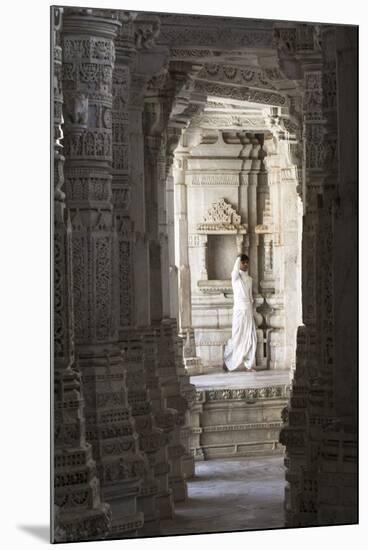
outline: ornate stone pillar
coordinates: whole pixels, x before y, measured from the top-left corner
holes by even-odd
[[[207,263],[207,249],[208,237],[205,233],[201,235],[195,235],[195,237],[198,243],[199,252],[200,272],[200,276],[201,280],[208,280]]]
[[[319,277],[320,285],[319,315],[321,319],[321,347],[319,375],[319,399],[314,395],[310,415],[312,422],[319,425],[319,431],[315,427],[312,433],[318,440],[320,453],[314,471],[318,472],[318,491],[316,501],[319,524],[327,524],[354,523],[358,521],[357,514],[357,431],[355,400],[352,383],[356,383],[356,378],[353,374],[356,366],[356,341],[345,337],[345,333],[340,331],[340,317],[345,318],[345,312],[341,315],[341,286],[340,272],[343,268],[346,276],[357,265],[354,257],[350,266],[348,258],[341,263],[336,257],[341,248],[351,248],[354,241],[345,238],[348,245],[344,246],[336,234],[336,220],[341,202],[339,194],[339,166],[343,169],[344,159],[339,160],[339,153],[343,152],[346,136],[340,134],[340,149],[337,144],[338,126],[338,101],[340,118],[345,116],[344,108],[349,108],[350,99],[337,95],[337,67],[340,55],[337,50],[337,37],[338,27],[322,26],[323,56],[323,96],[322,105],[326,123],[323,146],[323,164],[325,172],[322,198],[319,202],[320,246],[319,262],[321,269]],[[346,34],[345,43],[355,51],[351,61],[357,72],[356,41],[353,34],[354,29],[345,29]],[[341,339],[344,347],[349,345],[351,371],[342,367],[338,352],[341,348]],[[356,295],[352,288],[350,292],[351,308],[356,307]],[[357,92],[355,76],[351,80],[352,96]],[[328,424],[328,428],[321,429],[321,420]],[[349,389],[353,403],[345,404],[349,399]],[[353,126],[356,122],[356,113],[352,117]],[[350,158],[347,165],[355,167]],[[357,249],[353,249],[353,254],[357,255]],[[347,288],[345,281],[343,287]]]
[[[160,153],[158,161],[158,232],[161,255],[161,288],[163,289],[162,296],[162,314],[163,318],[170,318],[170,278],[169,243],[168,228],[167,179],[168,172],[167,161],[167,138],[165,133],[165,139],[162,140]]]
[[[64,182],[64,164],[65,158],[62,153],[61,133],[63,95],[62,90],[62,49],[60,45],[60,36],[62,21],[62,8],[53,7],[52,17],[52,40],[53,50],[52,63],[53,85],[52,91],[53,109],[53,131],[54,153],[53,159],[54,201],[54,345],[53,384],[54,388],[53,449],[53,508],[51,526],[53,542],[69,542],[104,538],[111,528],[111,511],[109,505],[101,501],[100,484],[92,454],[92,447],[86,440],[84,405],[81,376],[75,365],[73,331],[74,318],[72,288],[73,281],[72,272],[71,229],[70,217],[65,207],[65,195],[62,189]]]
[[[153,155],[152,160],[156,160],[156,153],[159,149],[160,141],[154,136],[147,142],[147,116],[144,117],[145,95],[147,91],[147,85],[153,75],[159,73],[168,56],[166,48],[153,47],[155,42],[151,39],[144,47],[139,39],[136,45],[139,51],[132,70],[130,102],[130,132],[132,203],[131,214],[134,225],[135,240],[134,245],[134,284],[136,300],[135,309],[135,322],[137,326],[149,326],[152,318],[158,316],[152,309],[152,304],[156,308],[162,305],[161,291],[160,248],[158,237],[154,242],[150,237],[151,228],[155,227],[157,232],[157,214],[156,210],[150,211],[150,203],[152,199],[148,190],[151,184],[151,177],[157,184],[156,174],[147,169],[149,161],[148,155],[151,151]],[[150,34],[148,27],[152,28],[152,32],[157,36],[155,29],[157,17],[149,17],[149,25],[136,23],[136,36],[140,36],[140,28],[147,38]],[[159,282],[160,296],[150,290],[156,287],[156,278]]]
[[[185,181],[185,171],[187,167],[187,158],[189,153],[186,147],[186,137],[184,131],[180,140],[180,144],[176,150],[173,171],[175,191],[176,254],[176,264],[178,268],[179,304],[179,334],[185,338],[184,357],[195,357],[196,355],[194,336],[191,317],[191,291],[190,270],[188,252],[188,230],[187,207],[187,191]]]
[[[148,84],[145,100],[144,122],[145,142],[145,172],[147,223],[150,245],[151,303],[151,321],[157,322],[170,315],[170,296],[167,290],[169,286],[169,257],[166,212],[166,184],[167,172],[166,168],[167,156],[167,128],[175,91],[174,83],[169,72],[165,66],[160,73],[152,78]]]
[[[263,214],[263,258],[261,287],[262,293],[271,309],[267,314],[268,338],[267,362],[268,368],[273,369],[283,368],[287,364],[285,349],[286,342],[285,333],[285,286],[283,280],[284,268],[280,265],[284,250],[284,232],[281,223],[283,216],[280,193],[280,160],[279,155],[273,155],[272,160],[267,165],[268,170],[267,179],[268,192],[265,198]],[[290,303],[290,308],[295,305]]]
[[[282,314],[283,304],[281,295],[275,296],[276,286],[274,265],[275,255],[275,209],[277,212],[277,198],[272,190],[277,179],[277,173],[264,148],[265,136],[258,136],[259,147],[253,155],[258,159],[259,167],[257,191],[257,224],[253,229],[258,237],[258,291],[263,300],[256,300],[258,313],[262,315],[262,322],[258,326],[257,365],[264,368],[274,369],[284,364],[284,350],[285,344],[283,318]]]
[[[351,423],[356,426],[358,414],[356,396],[358,384],[358,337],[357,322],[358,288],[356,284],[358,273],[358,151],[356,140],[358,121],[357,113],[358,105],[356,101],[358,84],[357,61],[358,29],[353,27],[345,28],[339,27],[335,30],[337,55],[336,62],[336,81],[326,78],[326,87],[328,84],[328,97],[336,104],[337,114],[338,148],[339,161],[338,168],[338,192],[336,202],[334,225],[334,315],[338,322],[335,326],[335,373],[336,411],[339,416],[351,418]],[[351,365],[349,376],[345,376],[347,364]],[[339,100],[337,103],[336,88],[339,92]],[[347,243],[344,247],[340,243]]]
[[[66,9],[63,33],[63,85],[65,93],[65,172],[67,205],[71,214],[73,253],[73,292],[75,312],[75,343],[85,391],[87,440],[91,441],[101,483],[103,498],[110,503],[112,511],[112,528],[109,536],[116,537],[135,533],[143,524],[143,514],[138,512],[136,501],[144,471],[147,467],[145,457],[140,453],[126,393],[125,372],[118,346],[119,302],[117,274],[117,238],[114,223],[112,203],[112,90],[115,55],[114,41],[120,24],[116,19],[100,17],[100,13],[82,9]]]
[[[184,342],[182,338],[177,335],[177,322],[175,318],[171,320],[172,325],[173,337],[176,354],[176,365],[177,375],[179,379],[181,396],[183,395],[187,403],[187,408],[185,412],[185,423],[181,431],[181,441],[185,449],[185,452],[182,459],[183,469],[185,479],[189,479],[195,477],[195,469],[194,456],[191,451],[191,442],[193,430],[191,422],[192,418],[192,411],[194,407],[196,398],[196,390],[194,385],[190,383],[190,379],[184,364],[183,355],[183,350]]]
[[[131,327],[134,323],[134,298],[135,294],[133,284],[133,255],[134,245],[133,226],[131,218],[131,207],[132,185],[130,174],[130,162],[131,156],[129,126],[129,106],[131,75],[131,65],[135,55],[133,18],[129,13],[118,12],[122,23],[116,39],[116,58],[113,72],[112,95],[112,196],[114,223],[117,232],[119,300],[119,317],[118,324],[120,336],[127,327]]]
[[[252,166],[248,178],[248,223],[249,245],[249,249],[250,265],[249,270],[254,282],[254,286],[253,291],[258,294],[259,290],[258,281],[258,251],[259,237],[255,232],[255,228],[258,224],[257,205],[257,195],[258,173],[258,169]]]
[[[126,334],[121,343],[123,349],[124,363],[127,370],[127,377],[128,399],[134,419],[136,429],[139,436],[139,443],[141,451],[148,457],[148,467],[143,479],[141,492],[137,499],[138,509],[142,511],[145,519],[142,533],[148,535],[160,534],[160,512],[156,502],[159,491],[159,484],[155,474],[155,467],[157,455],[160,450],[165,444],[165,437],[162,430],[157,427],[152,411],[152,405],[146,383],[146,374],[143,357],[143,346],[140,331],[129,330]]]
[[[173,498],[175,502],[187,499],[187,488],[184,471],[183,458],[186,453],[186,449],[182,443],[182,429],[185,424],[188,407],[188,401],[181,393],[181,388],[176,369],[176,354],[173,340],[176,335],[173,331],[173,325],[171,320],[164,320],[155,328],[158,347],[158,352],[159,362],[157,372],[165,401],[165,407],[169,408],[176,409],[177,413],[175,420],[175,428],[171,433],[169,442],[168,453],[170,464],[169,481],[169,485],[172,490]]]
[[[146,130],[145,135],[145,178],[146,200],[146,214],[147,232],[149,240],[150,282],[151,322],[159,322],[163,317],[163,292],[162,283],[161,248],[158,230],[158,196],[161,191],[159,188],[160,183],[158,177],[158,159],[161,149],[161,137],[157,136],[148,135]]]
[[[170,470],[169,455],[169,444],[172,432],[176,429],[176,422],[178,414],[175,408],[166,408],[162,385],[158,373],[159,364],[158,343],[156,332],[151,328],[147,328],[143,330],[142,340],[143,348],[143,360],[149,397],[157,426],[164,431],[166,438],[158,453],[154,468],[155,476],[159,484],[159,492],[156,498],[157,506],[160,513],[160,518],[165,519],[172,518],[174,513],[174,504],[172,490],[169,486],[169,474]]]
[[[304,326],[298,328],[296,356],[296,365],[285,427],[280,431],[280,441],[286,445],[286,463],[287,469],[286,478],[288,485],[286,492],[286,525],[318,525],[317,516],[316,501],[318,490],[318,481],[313,471],[317,465],[315,460],[318,455],[318,443],[308,430],[309,402],[318,396],[318,391],[313,395],[312,383],[318,373],[319,355],[319,341],[318,290],[319,278],[317,277],[319,228],[318,223],[318,197],[322,191],[323,173],[322,155],[324,130],[324,119],[322,109],[322,69],[321,48],[313,38],[314,27],[301,25],[294,29],[296,40],[295,46],[304,74],[303,123],[304,168],[303,173],[303,195],[304,207],[302,249],[302,306]]]
[[[356,137],[358,136],[358,104],[356,100],[358,92],[357,54],[358,50],[358,27],[336,27],[336,86],[338,90],[338,102],[336,98],[333,79],[329,87],[329,97],[337,103],[338,153],[339,157],[337,182],[338,188],[333,221],[334,249],[333,259],[334,317],[337,321],[334,327],[335,365],[335,376],[334,387],[337,418],[343,419],[339,436],[334,440],[339,442],[339,459],[343,473],[340,477],[339,497],[344,500],[336,518],[339,522],[344,514],[344,521],[357,523],[358,495],[357,451],[357,426],[358,402],[356,398],[358,387],[358,287],[356,283],[358,278],[358,150]]]
[[[245,223],[249,224],[249,159],[249,155],[251,147],[251,141],[246,134],[241,137],[241,141],[243,145],[243,149],[240,154],[244,159],[242,168],[239,175],[239,192],[238,211]]]
[[[143,124],[142,120],[144,104],[144,92],[148,77],[133,73],[131,83],[129,114],[131,165],[130,171],[132,192],[131,215],[134,225],[134,271],[133,275],[135,296],[135,325],[140,326],[147,326],[151,323],[150,300],[149,245],[146,230],[146,202],[144,176],[144,155]]]
[[[169,278],[169,312],[168,317],[178,319],[179,314],[178,297],[178,271],[175,262],[175,238],[174,225],[175,221],[174,214],[174,183],[172,173],[172,167],[170,163],[169,172],[166,179],[166,214],[168,250]]]
[[[301,241],[302,205],[298,193],[298,170],[292,159],[291,150],[293,142],[281,132],[278,144],[278,165],[276,181],[270,185],[271,194],[274,198],[271,204],[277,204],[277,216],[275,213],[274,257],[274,267],[276,275],[276,294],[282,294],[285,307],[285,347],[284,364],[295,368],[296,331],[302,320],[301,307]]]
[[[170,126],[170,122],[167,129],[167,136],[166,145],[167,149],[166,166],[166,204],[168,249],[169,267],[170,310],[169,318],[176,318],[179,323],[179,310],[178,269],[175,262],[175,209],[174,186],[173,168],[174,158],[174,151],[178,144],[181,133],[181,128]]]

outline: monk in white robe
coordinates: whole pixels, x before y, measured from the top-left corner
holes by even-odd
[[[225,346],[224,354],[225,370],[232,371],[237,369],[240,370],[255,371],[255,364],[257,340],[256,328],[253,313],[252,279],[248,273],[249,257],[242,253],[236,260],[231,275],[234,300],[232,327],[232,336]]]

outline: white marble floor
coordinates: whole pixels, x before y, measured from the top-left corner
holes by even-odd
[[[227,388],[261,387],[265,386],[289,384],[289,370],[276,371],[274,370],[263,370],[265,371],[253,372],[236,371],[232,372],[219,372],[194,376],[190,376],[190,382],[196,386],[199,389],[203,390],[217,388]]]
[[[279,457],[215,459],[196,463],[196,478],[188,481],[188,500],[183,503],[175,503],[175,518],[171,520],[166,520],[161,523],[162,535],[189,534],[275,528],[284,526],[284,514],[283,507],[285,478],[283,458]]]

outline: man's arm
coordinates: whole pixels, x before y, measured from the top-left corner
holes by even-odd
[[[233,282],[238,279],[239,279],[240,275],[239,276],[240,264],[240,257],[238,256],[235,261],[231,275],[231,278]]]

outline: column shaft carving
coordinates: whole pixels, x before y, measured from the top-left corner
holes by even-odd
[[[175,191],[175,221],[177,230],[176,233],[176,263],[178,267],[179,307],[179,330],[181,335],[186,338],[184,349],[184,357],[195,358],[196,354],[191,314],[191,287],[190,270],[188,252],[188,230],[187,207],[187,193],[185,181],[185,172],[188,153],[185,148],[185,135],[183,134],[181,141],[181,147],[176,151],[173,171]]]
[[[132,193],[130,171],[130,161],[131,157],[129,127],[129,106],[131,71],[131,64],[135,54],[134,43],[133,22],[129,13],[121,16],[123,21],[116,40],[116,58],[113,73],[112,96],[112,199],[114,210],[114,222],[117,232],[119,287],[119,335],[127,327],[131,327],[134,322],[134,299],[133,276],[133,226],[131,218],[131,197]]]
[[[112,93],[115,56],[115,40],[120,23],[116,20],[91,15],[90,11],[67,9],[63,31],[63,83],[65,102],[64,121],[66,198],[71,217],[73,254],[73,291],[75,314],[75,333],[76,351],[84,385],[87,440],[91,442],[101,484],[102,496],[111,504],[112,516],[111,537],[133,534],[143,526],[143,514],[137,511],[137,498],[147,465],[146,459],[140,452],[126,392],[125,372],[120,351],[117,345],[120,314],[118,275],[118,245],[112,200],[112,172],[113,150],[112,116],[113,98]],[[119,165],[115,157],[115,168]]]
[[[146,374],[143,357],[143,346],[140,331],[131,331],[126,332],[121,342],[127,375],[128,400],[139,438],[139,449],[147,456],[147,468],[144,474],[141,491],[137,499],[138,509],[143,512],[145,520],[141,533],[152,535],[160,533],[160,516],[156,501],[159,490],[159,484],[155,474],[155,467],[158,453],[165,442],[163,438],[163,431],[157,427],[152,411],[152,405],[146,383]]]
[[[53,166],[54,188],[54,368],[53,376],[54,388],[54,445],[53,449],[54,467],[53,473],[54,479],[53,496],[52,537],[54,542],[67,542],[105,538],[111,529],[111,511],[109,505],[101,501],[100,484],[92,454],[92,448],[86,439],[83,392],[81,376],[75,364],[73,327],[74,319],[72,288],[73,283],[72,262],[71,229],[70,217],[65,207],[65,195],[63,191],[65,158],[62,153],[61,134],[63,94],[62,89],[62,49],[60,45],[60,36],[62,20],[62,8],[53,8],[52,30],[53,44],[52,70],[54,79],[53,94],[53,133],[54,149]]]
[[[130,138],[131,164],[130,169],[132,195],[131,200],[131,214],[134,230],[134,249],[133,260],[134,270],[133,274],[135,297],[134,321],[136,326],[147,326],[151,323],[150,299],[149,243],[146,232],[146,196],[145,191],[143,122],[144,94],[148,78],[135,74],[132,70],[129,112]]]
[[[164,443],[158,452],[154,468],[156,478],[159,484],[159,491],[156,500],[161,519],[172,518],[174,513],[174,502],[171,488],[169,486],[169,474],[170,470],[169,451],[169,443],[172,437],[172,433],[176,428],[176,421],[178,414],[176,409],[166,407],[163,389],[158,372],[160,361],[158,336],[153,328],[143,329],[142,339],[143,349],[143,358],[147,387],[156,424],[165,433]]]
[[[304,51],[300,44],[298,49],[304,74],[303,123],[303,202],[304,209],[302,243],[302,316],[304,325],[299,326],[297,336],[296,363],[289,406],[285,418],[285,426],[280,433],[280,440],[286,447],[285,465],[287,466],[286,479],[288,483],[285,494],[286,525],[317,525],[314,495],[316,485],[315,480],[309,475],[307,466],[309,458],[307,419],[310,382],[318,368],[319,345],[317,327],[317,287],[318,283],[317,270],[318,263],[317,254],[318,222],[318,195],[321,191],[323,176],[322,149],[324,126],[322,107],[322,60],[320,48]]]
[[[149,241],[149,246],[151,303],[150,308],[152,322],[159,321],[163,318],[163,308],[162,267],[161,242],[160,244],[158,217],[159,217],[158,206],[159,195],[164,191],[164,182],[159,180],[159,157],[161,149],[161,137],[145,133],[145,183],[146,205],[146,214],[147,234]]]
[[[187,452],[182,440],[187,438],[183,433],[183,429],[186,421],[186,414],[188,410],[188,400],[181,394],[181,387],[176,367],[177,363],[177,359],[174,340],[177,336],[177,331],[176,322],[166,319],[155,328],[158,345],[158,355],[160,360],[157,372],[165,401],[165,406],[170,409],[174,409],[178,412],[175,418],[175,427],[171,435],[168,449],[168,453],[170,465],[169,480],[169,485],[172,491],[174,502],[181,501],[187,499],[187,486],[185,481],[184,458]]]
[[[170,308],[168,317],[178,319],[179,315],[178,294],[178,271],[175,262],[175,232],[174,228],[175,224],[174,205],[174,182],[172,172],[171,160],[169,172],[166,179],[166,191],[167,225],[168,251],[169,275],[169,306]],[[168,166],[170,161],[166,161]]]
[[[340,295],[336,294],[334,273],[335,255],[341,243],[337,243],[335,234],[337,178],[338,163],[336,145],[337,136],[336,89],[336,60],[335,27],[327,26],[322,28],[320,35],[322,43],[320,52],[305,62],[305,144],[305,207],[303,241],[303,319],[305,326],[299,327],[297,345],[296,364],[285,428],[281,431],[280,438],[286,445],[287,480],[289,484],[286,494],[286,524],[290,526],[350,523],[356,521],[356,490],[354,486],[356,470],[356,437],[353,420],[338,416],[336,408],[336,365],[334,320],[335,302],[340,300]],[[348,457],[343,445],[350,449]],[[347,372],[345,367],[344,380]]]

